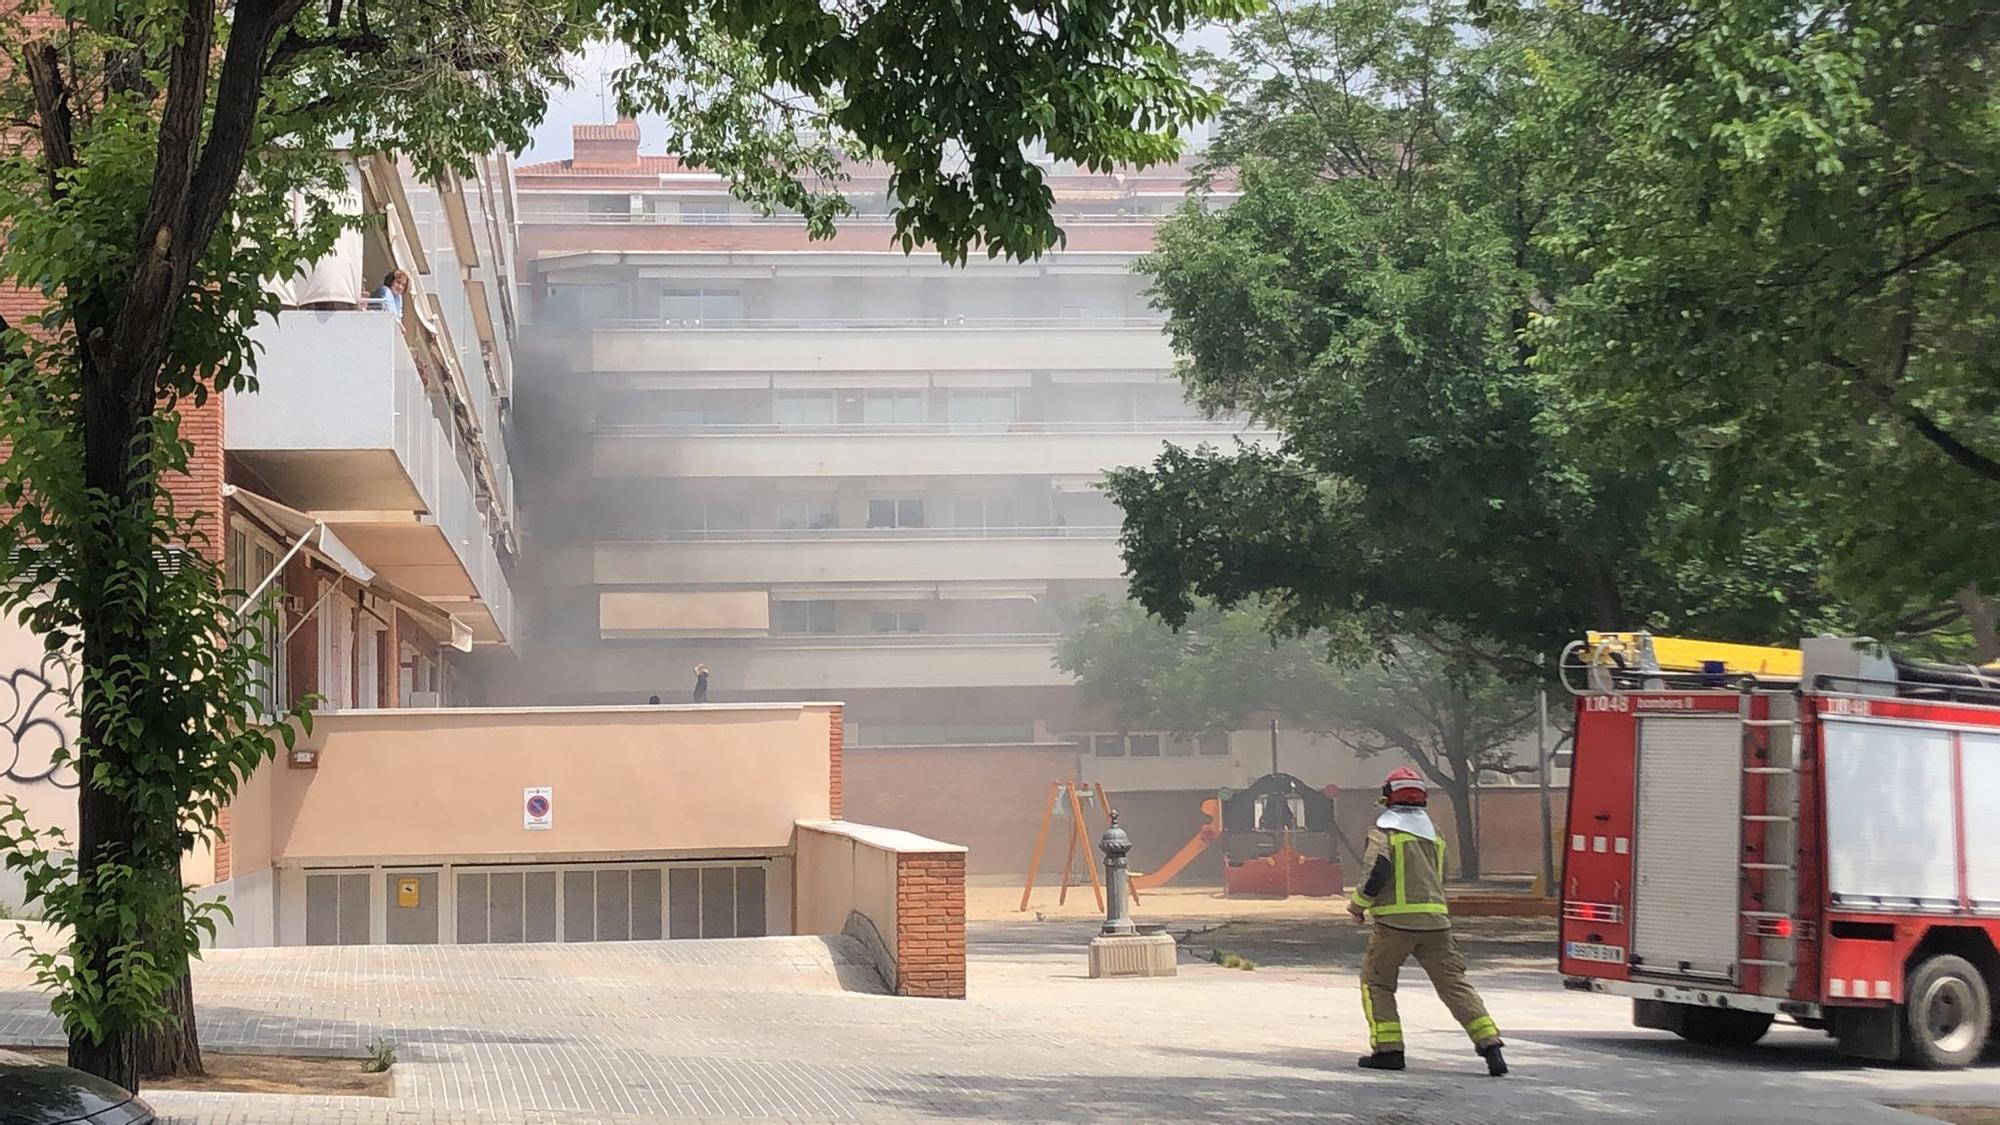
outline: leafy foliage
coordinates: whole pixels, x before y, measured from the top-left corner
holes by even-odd
[[[626,108],[665,112],[671,148],[734,178],[739,193],[756,202],[798,208],[822,233],[839,213],[835,157],[852,152],[887,163],[897,238],[906,251],[927,244],[954,263],[981,245],[990,257],[1027,258],[1059,244],[1063,234],[1050,215],[1053,197],[1025,146],[1039,141],[1051,156],[1096,170],[1163,162],[1179,155],[1178,126],[1213,114],[1220,102],[1184,74],[1176,37],[1196,22],[1236,19],[1255,9],[1256,0],[1091,0],[1082,4],[883,0],[852,4],[715,2],[678,5],[619,0],[604,7],[612,38],[631,47],[636,60],[613,81]]]
[[[465,173],[480,153],[523,146],[573,50],[607,32],[641,59],[618,78],[621,103],[668,112],[685,155],[736,176],[746,197],[804,209],[821,235],[839,208],[824,197],[834,151],[854,151],[888,164],[903,247],[927,244],[952,261],[981,245],[989,254],[1028,258],[1061,242],[1048,191],[1022,145],[1041,139],[1056,156],[1097,168],[1174,156],[1178,126],[1216,104],[1183,74],[1172,36],[1193,20],[1238,15],[1249,0],[1094,0],[1062,5],[926,0],[830,5],[807,0],[461,0],[372,5],[366,0],[29,0],[0,7],[0,31],[16,50],[0,69],[0,116],[22,127],[0,138],[0,281],[40,294],[45,310],[27,324],[0,327],[0,487],[11,510],[0,527],[0,602],[78,660],[80,827],[73,857],[9,808],[0,823],[33,902],[75,939],[36,963],[70,1035],[73,1063],[135,1087],[134,1031],[165,1018],[161,1000],[214,923],[179,883],[180,854],[215,831],[218,808],[308,715],[266,716],[255,709],[261,663],[214,565],[199,556],[201,513],[174,511],[160,482],[189,465],[176,411],[220,393],[255,391],[255,355],[245,333],[277,308],[263,285],[326,253],[345,222],[326,201],[345,183],[344,160],[386,154],[428,179]]]
[[[1993,501],[2000,478],[2000,390],[1995,364],[2000,335],[2000,147],[2000,9],[1979,0],[1672,0],[1631,0],[1597,12],[1579,8],[1558,25],[1568,53],[1537,70],[1550,123],[1594,137],[1589,149],[1551,152],[1575,184],[1554,196],[1545,245],[1581,265],[1587,274],[1533,329],[1539,364],[1600,398],[1603,447],[1632,462],[1677,457],[1693,440],[1712,455],[1714,470],[1685,494],[1714,527],[1758,521],[1770,495],[1796,497],[1795,526],[1824,545],[1828,582],[1859,608],[1865,627],[1883,634],[1905,631],[1965,590],[2000,588],[2000,524]]]
[[[1176,624],[1200,601],[1268,601],[1285,629],[1366,627],[1386,654],[1403,638],[1450,636],[1514,676],[1533,676],[1535,659],[1588,628],[1702,629],[1747,639],[1789,639],[1838,619],[1819,581],[1818,537],[1784,520],[1795,504],[1783,489],[1760,489],[1739,522],[1706,521],[1699,496],[1717,470],[1700,449],[1683,446],[1648,457],[1593,455],[1608,404],[1535,362],[1526,327],[1557,304],[1583,276],[1571,256],[1550,251],[1557,202],[1580,190],[1584,171],[1549,154],[1595,152],[1594,139],[1553,128],[1539,107],[1554,32],[1533,11],[1476,34],[1461,4],[1285,4],[1244,25],[1216,66],[1232,102],[1217,158],[1240,166],[1242,198],[1221,214],[1189,208],[1163,229],[1157,253],[1144,262],[1193,395],[1209,409],[1246,411],[1278,432],[1277,447],[1170,449],[1148,468],[1113,473],[1109,488],[1128,514],[1123,548],[1138,599]]]

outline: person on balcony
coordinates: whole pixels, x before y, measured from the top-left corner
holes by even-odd
[[[404,310],[404,298],[410,286],[409,274],[400,269],[395,269],[385,275],[382,284],[373,295],[373,299],[382,308],[390,312],[400,319]]]
[[[698,664],[695,669],[696,678],[692,696],[693,703],[702,704],[707,702],[708,695],[709,671],[704,664]]]

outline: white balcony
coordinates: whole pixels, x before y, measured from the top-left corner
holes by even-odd
[[[1021,325],[1003,321],[941,322],[903,327],[679,327],[662,324],[597,329],[590,336],[590,361],[593,371],[651,373],[785,372],[792,373],[987,371],[1170,371],[1174,354],[1155,321],[1097,327],[1086,325]]]
[[[698,658],[709,666],[717,692],[793,693],[794,697],[839,699],[853,691],[904,688],[1063,687],[1074,681],[1053,665],[1056,637],[1041,635],[918,635],[902,636],[778,637],[752,642],[680,644],[669,658],[649,652],[644,658],[623,648],[599,649],[588,657],[589,677],[570,676],[589,691],[621,693],[638,699],[683,679],[684,664]]]
[[[1005,582],[1075,580],[1117,580],[1124,572],[1114,528],[1016,528],[1006,529],[861,529],[790,534],[773,532],[723,533],[730,536],[763,535],[761,539],[726,538],[636,542],[599,542],[594,549],[594,581],[601,586],[678,584],[743,585],[928,582]]]
[[[296,311],[258,325],[250,334],[260,347],[257,393],[231,395],[224,412],[225,447],[278,501],[319,516],[364,562],[387,579],[461,617],[481,642],[512,640],[512,595],[451,432],[440,419],[396,318],[379,311]]]
[[[1274,440],[1269,432],[1231,423],[1165,421],[1156,423],[957,425],[778,427],[602,427],[593,440],[593,474],[599,478],[750,478],[1058,475],[1090,477],[1112,467],[1149,464],[1170,444],[1231,446],[1238,441],[1267,444]]]

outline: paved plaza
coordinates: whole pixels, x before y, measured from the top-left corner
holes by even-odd
[[[1796,1029],[1775,1030],[1766,1048],[1742,1058],[1712,1054],[1630,1026],[1624,1001],[1563,992],[1546,966],[1546,942],[1498,920],[1463,923],[1477,977],[1508,1038],[1516,1075],[1492,1081],[1413,969],[1404,978],[1413,1070],[1396,1077],[1355,1071],[1362,1032],[1346,945],[1320,959],[1308,947],[1256,949],[1267,967],[1237,972],[1187,958],[1177,979],[1105,982],[1083,977],[1088,922],[974,922],[970,1000],[928,1001],[885,997],[850,945],[809,938],[549,946],[295,948],[217,951],[196,970],[205,1041],[212,1049],[353,1050],[380,1036],[400,1043],[393,1099],[159,1092],[148,1095],[170,1121],[218,1125],[577,1125],[690,1120],[874,1121],[1581,1122],[1919,1122],[1883,1103],[2000,1104],[2000,1065],[1941,1075],[1844,1063],[1823,1036]],[[55,1043],[58,1031],[20,968],[0,968],[0,1043]]]

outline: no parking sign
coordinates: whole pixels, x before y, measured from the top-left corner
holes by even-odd
[[[552,787],[530,787],[524,789],[523,806],[523,828],[529,830],[546,830],[552,827],[553,808],[552,803]]]

